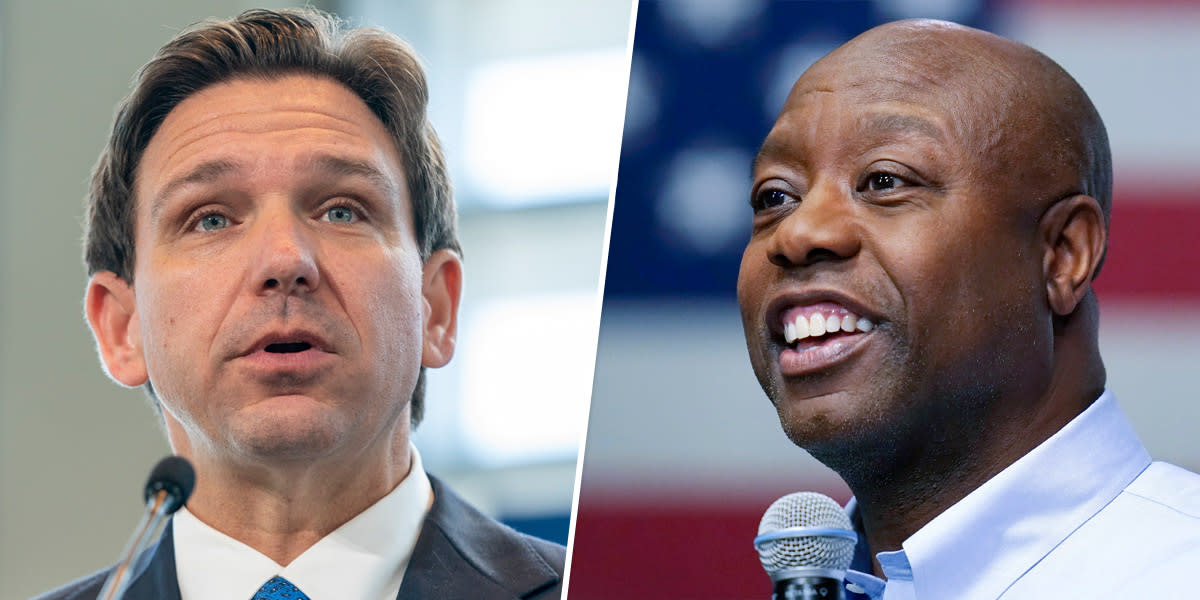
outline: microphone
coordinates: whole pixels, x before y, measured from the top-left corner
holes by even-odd
[[[762,565],[774,584],[772,600],[811,599],[843,600],[845,596],[843,586],[845,574],[853,558],[857,537],[845,512],[834,500],[822,494],[811,492],[797,492],[778,498],[763,515],[754,543]]]
[[[145,486],[143,495],[146,503],[146,511],[122,554],[121,559],[109,575],[96,600],[114,600],[123,598],[130,581],[129,573],[132,562],[145,548],[153,532],[157,530],[168,515],[172,514],[184,506],[194,487],[196,474],[190,463],[182,457],[173,455],[161,459],[152,470]]]

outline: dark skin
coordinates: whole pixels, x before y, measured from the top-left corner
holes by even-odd
[[[928,522],[1059,430],[1099,396],[1106,380],[1097,342],[1098,311],[1091,284],[1106,248],[1109,168],[1102,124],[1082,90],[1055,64],[1027,47],[984,32],[934,21],[903,21],[872,29],[826,56],[801,76],[755,161],[753,189],[754,225],[739,274],[738,294],[752,364],[789,437],[843,477],[854,492],[871,554],[894,549]],[[842,307],[875,323],[873,330],[826,337],[803,369],[780,358],[799,349],[782,338],[783,313],[817,305]]]

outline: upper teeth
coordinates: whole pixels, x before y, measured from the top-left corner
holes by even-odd
[[[790,343],[810,337],[818,337],[839,331],[850,332],[857,330],[865,333],[871,331],[875,325],[868,319],[851,314],[838,315],[834,314],[827,316],[821,313],[814,313],[807,318],[803,315],[797,315],[794,320],[784,324],[784,334],[786,341]]]

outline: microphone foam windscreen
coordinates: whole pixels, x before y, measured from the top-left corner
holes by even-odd
[[[845,571],[853,559],[855,540],[844,537],[817,535],[797,535],[763,543],[758,550],[763,568],[770,574],[787,568],[812,567]],[[854,531],[846,513],[834,500],[825,495],[813,492],[797,492],[779,498],[766,511],[760,523],[758,534],[761,535],[789,528],[827,528]]]
[[[145,486],[144,495],[146,501],[160,490],[164,490],[168,493],[167,512],[172,513],[183,506],[192,492],[195,484],[195,472],[190,463],[182,457],[175,455],[164,458],[158,462],[152,470]]]

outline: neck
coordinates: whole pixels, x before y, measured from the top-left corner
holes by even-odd
[[[190,512],[201,521],[255,549],[279,564],[285,566],[318,541],[387,495],[408,475],[412,464],[412,456],[406,435],[391,446],[387,452],[368,456],[362,455],[342,460],[293,461],[280,463],[265,461],[237,463],[196,452],[185,444],[174,444],[176,452],[194,462],[198,475],[196,489],[187,505]]]
[[[896,439],[877,440],[872,447],[843,450],[839,455],[856,457],[835,468],[853,490],[876,574],[882,576],[875,553],[900,549],[907,538],[1011,464],[1048,439],[1089,406],[1103,392],[1105,375],[1096,344],[1056,344],[1054,368],[1048,381],[1014,395],[998,395],[981,403],[982,409],[975,414],[951,416],[943,414],[925,420],[925,429],[912,436],[908,444],[898,444]],[[928,405],[962,406],[961,399],[943,399]]]

